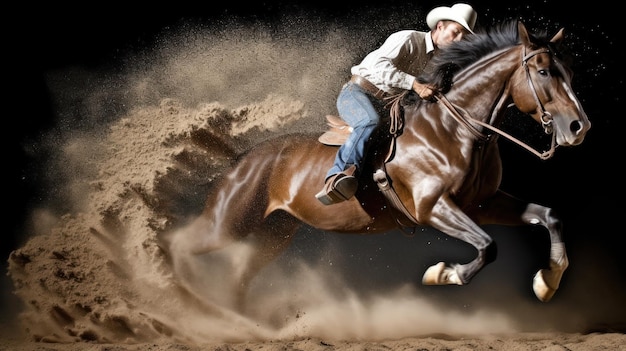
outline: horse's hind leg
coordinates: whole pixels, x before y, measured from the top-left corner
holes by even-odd
[[[275,211],[265,218],[234,210],[217,217],[213,211],[207,212],[197,218],[186,227],[169,236],[169,249],[174,271],[180,283],[190,292],[201,300],[210,300],[224,307],[228,306],[239,312],[244,312],[247,292],[251,282],[260,270],[279,255],[288,246],[301,222],[283,211]]]
[[[289,245],[292,241],[294,235],[302,223],[287,213],[282,211],[276,211],[268,216],[249,236],[249,241],[253,247],[250,255],[247,260],[238,273],[238,284],[235,291],[236,309],[242,313],[246,311],[246,307],[247,295],[252,281],[262,269],[279,256]]]
[[[169,253],[175,276],[181,285],[200,299],[213,300],[222,305],[240,305],[244,290],[261,265],[277,255],[285,246],[295,230],[295,218],[283,218],[279,221],[273,220],[278,214],[265,215],[268,203],[267,180],[269,167],[263,163],[264,157],[249,157],[242,160],[209,194],[203,213],[187,225],[164,236],[164,245]]]
[[[232,306],[231,280],[232,274],[226,273],[227,268],[237,264],[237,259],[247,255],[248,250],[245,245],[228,245],[235,242],[234,238],[228,232],[224,232],[217,228],[213,219],[202,214],[186,226],[166,234],[162,239],[168,254],[176,282],[193,297],[212,306]]]

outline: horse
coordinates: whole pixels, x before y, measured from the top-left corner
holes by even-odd
[[[409,93],[395,99],[389,115],[399,110],[403,118],[389,118],[397,133],[378,133],[391,136],[376,145],[360,175],[358,190],[353,198],[337,204],[324,205],[315,199],[338,149],[319,141],[319,134],[293,134],[263,141],[245,153],[209,192],[203,211],[178,230],[174,230],[163,240],[175,266],[187,256],[203,256],[240,242],[248,242],[251,248],[238,257],[245,263],[233,273],[238,281],[233,286],[236,309],[245,309],[246,292],[258,272],[288,247],[298,229],[304,225],[339,234],[379,234],[402,228],[427,226],[472,245],[476,251],[476,257],[467,263],[438,262],[427,268],[422,277],[422,285],[467,285],[480,270],[496,258],[496,243],[482,227],[489,224],[512,226],[535,225],[544,227],[550,238],[549,265],[538,270],[533,278],[533,290],[539,301],[546,302],[552,299],[569,264],[563,239],[561,221],[551,208],[519,199],[499,189],[502,177],[502,164],[497,140],[499,136],[513,137],[499,129],[507,109],[513,105],[525,116],[529,116],[551,134],[551,150],[543,153],[533,152],[543,159],[549,159],[557,146],[574,146],[582,143],[591,125],[571,86],[572,72],[558,48],[565,36],[562,28],[551,38],[545,33],[531,34],[521,21],[510,21],[484,30],[442,49],[430,62],[428,71],[418,78],[441,88],[434,101],[422,101]]]

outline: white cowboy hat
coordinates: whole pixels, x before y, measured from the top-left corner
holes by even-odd
[[[443,6],[435,8],[429,12],[426,18],[427,24],[431,30],[434,30],[438,21],[443,20],[451,20],[459,23],[460,24],[471,33],[473,33],[473,29],[477,18],[477,14],[473,8],[470,5],[462,3],[458,3],[450,7]]]

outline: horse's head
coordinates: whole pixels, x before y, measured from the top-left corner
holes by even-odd
[[[538,42],[537,38],[530,36],[521,21],[518,25],[519,38],[522,46],[522,64],[512,77],[510,84],[510,94],[517,108],[521,111],[529,114],[538,122],[542,124],[546,133],[553,133],[557,144],[563,146],[579,145],[592,125],[574,93],[571,86],[572,73],[558,56],[555,48],[564,38],[563,28],[551,39],[544,43]]]

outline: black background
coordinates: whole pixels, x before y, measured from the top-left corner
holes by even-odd
[[[212,19],[234,16],[250,21],[272,22],[284,14],[308,14],[332,20],[358,21],[361,13],[378,13],[382,16],[412,7],[426,11],[432,7],[452,4],[428,1],[408,5],[402,1],[364,2],[350,1],[308,4],[285,1],[272,1],[215,5],[204,1],[194,5],[177,2],[170,4],[126,4],[100,3],[82,7],[23,8],[5,15],[13,20],[4,30],[3,52],[5,68],[4,92],[5,176],[7,185],[4,189],[5,217],[10,222],[2,239],[1,257],[7,258],[11,251],[20,246],[29,209],[35,205],[49,200],[48,190],[41,183],[43,169],[38,168],[38,156],[31,152],[38,139],[55,126],[57,118],[46,80],[46,72],[70,66],[99,67],[113,64],[127,53],[140,50],[154,41],[154,35],[164,28],[190,21],[210,24]],[[562,214],[566,227],[568,245],[581,249],[590,244],[601,247],[605,255],[615,257],[620,280],[626,280],[626,270],[623,263],[624,229],[620,227],[625,214],[623,174],[624,128],[622,98],[624,83],[623,19],[619,18],[619,10],[608,3],[594,2],[593,6],[581,7],[545,0],[506,5],[502,2],[473,2],[482,24],[517,17],[532,25],[552,29],[563,27],[573,35],[573,51],[578,53],[573,85],[593,125],[584,144],[571,149],[557,149],[554,159],[542,161],[510,144],[502,143],[505,176],[503,189],[540,203],[548,204]]]

